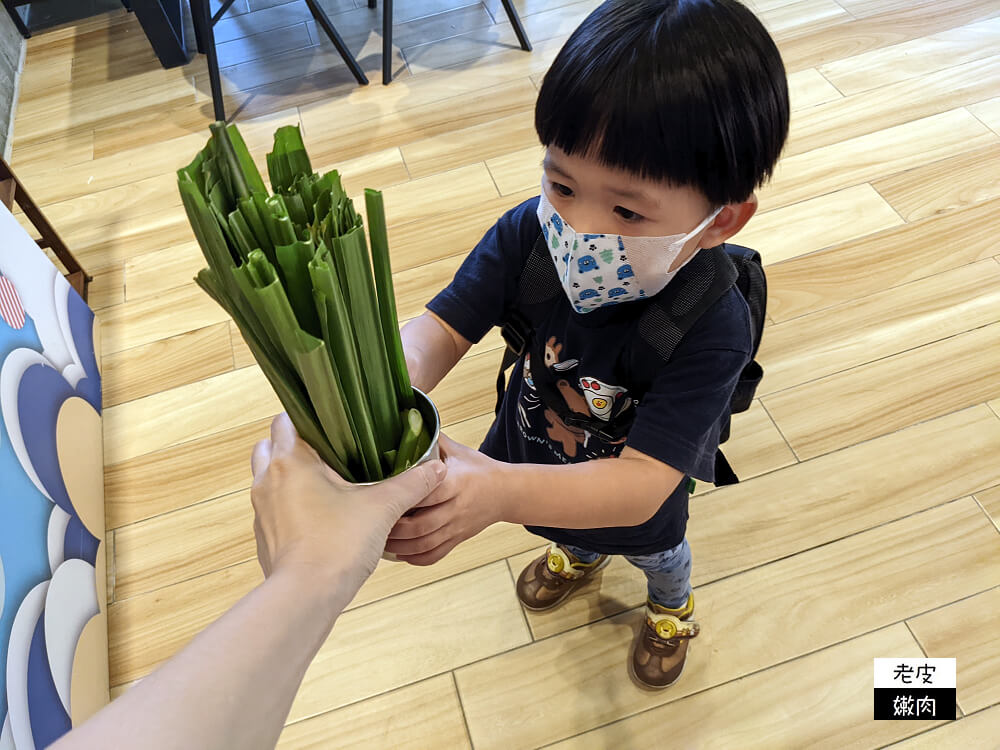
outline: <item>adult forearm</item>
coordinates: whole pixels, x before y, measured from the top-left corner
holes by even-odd
[[[518,524],[572,528],[594,528],[638,525],[649,519],[676,488],[683,477],[681,473],[664,464],[640,457],[628,457],[595,460],[571,465],[510,464],[506,466],[502,502],[503,520]]]
[[[81,748],[141,747],[148,750],[237,747],[243,750],[274,748],[306,669],[329,634],[337,615],[347,602],[349,592],[332,600],[316,597],[317,582],[295,572],[279,571],[248,595],[162,667],[52,747],[58,750]]]

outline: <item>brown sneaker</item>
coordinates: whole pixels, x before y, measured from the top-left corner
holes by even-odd
[[[556,606],[585,581],[591,578],[610,561],[609,555],[602,555],[591,563],[583,563],[562,545],[552,544],[545,554],[533,561],[521,572],[516,585],[516,592],[522,604],[527,608],[533,610],[545,610]]]
[[[691,593],[685,606],[678,609],[669,609],[647,600],[645,621],[633,645],[630,661],[630,670],[633,677],[644,687],[656,689],[666,688],[676,682],[683,670],[690,640],[698,635],[701,626],[689,619],[693,615],[694,601]]]

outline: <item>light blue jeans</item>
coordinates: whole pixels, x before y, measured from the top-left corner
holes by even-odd
[[[668,550],[650,555],[625,555],[626,559],[645,573],[647,579],[649,597],[654,603],[673,609],[684,607],[691,591],[690,579],[692,558],[688,542],[685,538],[679,545]],[[599,557],[599,553],[567,545],[567,549],[583,563],[591,563]]]

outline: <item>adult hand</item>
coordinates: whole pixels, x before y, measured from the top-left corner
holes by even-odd
[[[441,434],[440,439],[441,450],[448,469],[448,476],[420,505],[415,512],[399,520],[391,531],[386,550],[396,555],[399,560],[417,565],[430,565],[441,559],[461,542],[477,534],[492,524],[502,520],[501,502],[505,491],[504,464],[488,457],[478,451],[455,442]]]
[[[256,515],[254,524],[259,560],[266,577],[283,570],[317,582],[317,590],[330,596],[332,605],[346,606],[375,568],[385,547],[387,535],[402,514],[426,498],[439,486],[446,475],[446,468],[441,461],[428,462],[412,469],[400,476],[374,486],[356,486],[344,480],[325,464],[311,447],[299,438],[287,414],[281,414],[272,422],[270,439],[256,444],[252,457],[253,483],[251,497]]]

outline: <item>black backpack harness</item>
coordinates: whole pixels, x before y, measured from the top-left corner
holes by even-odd
[[[698,319],[735,285],[749,304],[752,336],[751,360],[741,373],[731,401],[729,415],[744,412],[750,407],[764,371],[756,360],[766,313],[766,280],[759,254],[748,248],[729,243],[700,251],[689,261],[681,278],[676,279],[659,294],[647,302],[631,303],[646,305],[637,323],[637,336],[632,336],[623,353],[622,368],[633,396],[617,400],[607,421],[571,410],[557,387],[559,379],[545,364],[545,342],[532,334],[551,300],[563,292],[543,236],[539,235],[520,276],[516,300],[502,326],[502,334],[507,346],[498,376],[496,412],[500,411],[506,388],[505,372],[526,354],[531,354],[533,382],[543,405],[552,411],[569,427],[585,431],[607,442],[621,441],[628,435],[635,418],[634,404],[645,395],[657,372],[672,356],[676,348]],[[738,478],[720,449],[716,455],[714,483],[718,486],[738,483]],[[720,444],[729,438],[730,422],[728,416],[720,437]]]

